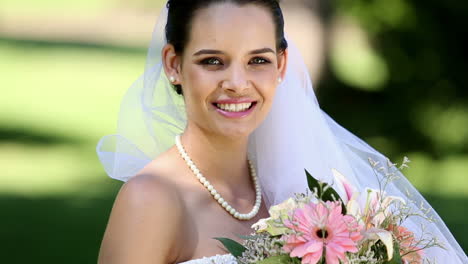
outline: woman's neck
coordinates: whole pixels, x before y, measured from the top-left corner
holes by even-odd
[[[248,137],[242,138],[230,138],[220,135],[206,133],[200,129],[188,127],[181,137],[182,143],[186,151],[195,164],[202,172],[207,179],[214,184],[221,184],[227,186],[242,186],[250,182],[249,170],[247,160],[247,153]]]

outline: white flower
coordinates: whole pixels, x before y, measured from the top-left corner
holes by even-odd
[[[364,214],[367,215],[371,211],[373,215],[372,224],[375,226],[379,226],[383,223],[387,216],[391,214],[391,205],[394,203],[399,202],[403,204],[407,204],[403,198],[395,196],[386,196],[385,194],[378,190],[367,188],[366,190],[368,195],[366,199],[366,202]]]
[[[267,223],[271,218],[265,218],[261,219],[250,227],[255,230],[259,233],[265,231],[268,227],[268,223]]]
[[[340,183],[342,187],[346,193],[346,195],[345,197],[341,196],[341,198],[345,204],[350,200],[356,191],[354,187],[355,186],[352,186],[344,175],[343,175],[337,170],[333,168],[332,167],[332,172],[339,185]]]
[[[392,233],[386,230],[381,229],[377,228],[371,228],[364,231],[364,235],[365,239],[370,240],[375,240],[373,241],[380,240],[385,245],[387,253],[388,259],[389,260],[391,260],[393,256],[393,250],[394,252],[393,245],[393,240]]]
[[[298,207],[298,206],[297,202],[292,198],[290,198],[285,201],[277,205],[270,207],[269,211],[270,217],[274,220],[278,219],[282,217],[287,217],[288,213],[291,212]]]

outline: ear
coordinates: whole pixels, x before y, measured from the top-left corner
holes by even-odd
[[[285,50],[279,53],[278,53],[277,57],[278,65],[278,70],[282,79],[284,79],[284,78],[286,74],[288,58],[288,49],[286,48]]]
[[[171,44],[166,44],[163,48],[161,53],[163,65],[167,78],[174,77],[175,81],[171,83],[173,84],[180,84],[181,74],[180,76],[181,66],[181,62],[180,57],[176,54],[174,46]]]

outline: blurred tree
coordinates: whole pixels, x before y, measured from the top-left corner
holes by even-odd
[[[468,154],[468,92],[466,88],[468,65],[466,61],[468,44],[463,38],[467,32],[466,14],[468,14],[468,2],[460,1],[438,1],[434,0],[422,1],[392,0],[385,1],[371,0],[343,0],[338,2],[334,13],[334,17],[347,17],[356,22],[367,34],[371,51],[376,54],[377,63],[365,65],[375,65],[362,74],[371,80],[380,72],[375,70],[376,66],[380,66],[384,74],[381,80],[368,87],[363,83],[353,82],[340,75],[339,65],[356,66],[366,54],[353,54],[348,52],[338,58],[341,63],[333,63],[333,59],[327,61],[324,79],[320,84],[319,95],[322,107],[343,125],[364,138],[385,138],[385,140],[371,142],[393,158],[407,152],[424,151],[436,159],[451,155]],[[356,44],[351,35],[348,42],[335,43],[336,47]],[[332,50],[330,58],[334,56]]]

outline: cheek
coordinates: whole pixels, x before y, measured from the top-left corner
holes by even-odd
[[[183,83],[185,98],[186,105],[187,109],[194,109],[187,111],[187,114],[191,115],[195,113],[200,113],[200,110],[194,110],[197,109],[203,109],[207,108],[207,105],[200,102],[206,102],[215,87],[215,82],[212,77],[204,71],[195,67],[190,68],[186,68],[183,79]]]
[[[259,92],[264,99],[266,104],[271,104],[272,101],[275,94],[276,88],[278,84],[277,77],[276,78],[277,73],[276,70],[270,70],[266,71],[258,72],[254,73],[255,79]]]
[[[217,80],[213,74],[197,67],[193,67],[186,72],[186,83],[191,85],[190,86],[197,95],[206,96],[213,91],[216,87]]]

